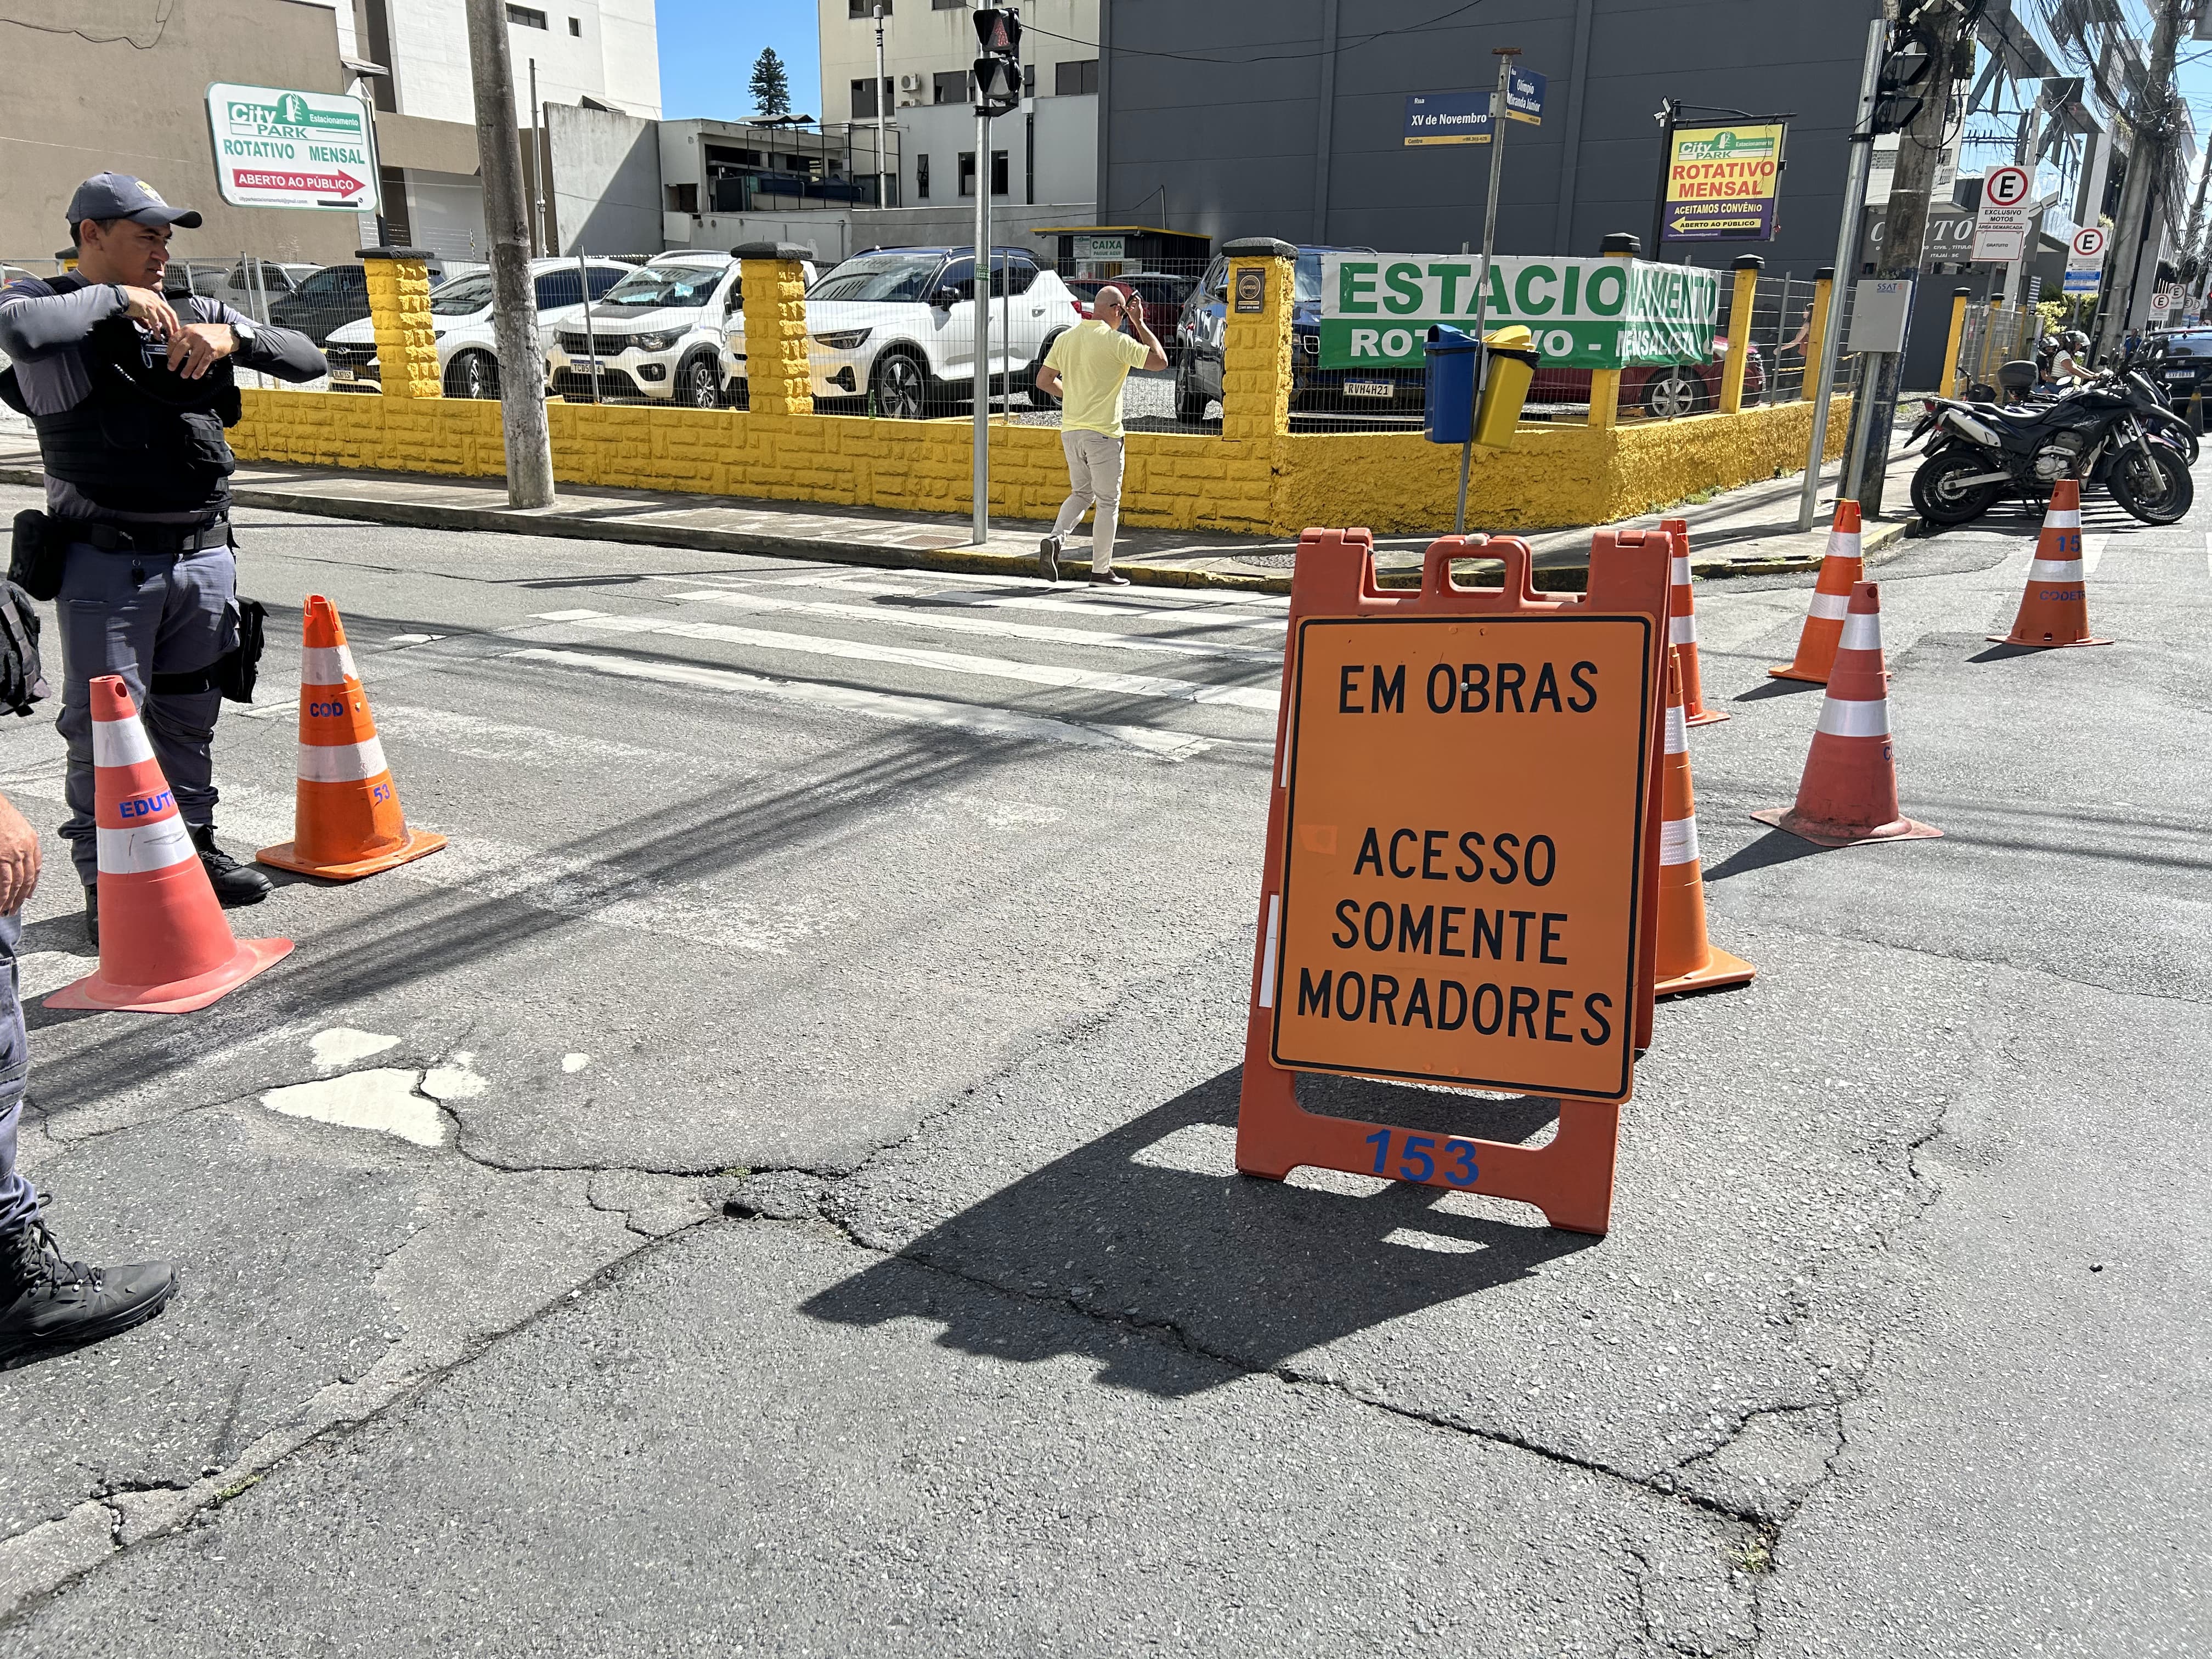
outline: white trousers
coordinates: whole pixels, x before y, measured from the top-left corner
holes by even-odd
[[[1064,539],[1079,523],[1085,511],[1095,506],[1091,568],[1094,574],[1104,574],[1111,570],[1125,459],[1123,441],[1097,431],[1081,428],[1063,430],[1062,441],[1073,490],[1060,508],[1054,524],[1054,536]]]

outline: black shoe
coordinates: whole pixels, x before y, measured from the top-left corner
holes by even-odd
[[[1041,574],[1046,581],[1056,584],[1059,580],[1059,557],[1062,546],[1061,538],[1056,534],[1048,534],[1041,539],[1039,558]]]
[[[1103,573],[1092,573],[1088,579],[1091,585],[1099,586],[1115,586],[1130,585],[1127,578],[1112,571]]]
[[[273,886],[269,878],[250,865],[242,865],[216,846],[212,825],[191,827],[190,833],[218,900],[227,908],[258,903],[270,894]]]
[[[64,1260],[42,1216],[0,1237],[0,1366],[33,1353],[76,1347],[122,1333],[157,1316],[176,1287],[176,1273],[167,1262],[147,1262],[104,1269]]]
[[[98,887],[94,884],[85,886],[85,928],[88,941],[96,949],[99,944]]]

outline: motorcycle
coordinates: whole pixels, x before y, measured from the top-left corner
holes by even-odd
[[[1943,398],[1928,398],[1907,447],[1927,436],[1930,445],[1911,484],[1912,502],[1931,525],[1960,526],[1981,516],[2008,492],[2040,503],[2063,477],[2106,489],[2124,511],[2146,524],[2169,525],[2183,520],[2193,503],[2193,482],[2185,449],[2158,416],[2173,418],[2156,389],[2138,370],[2088,383],[2051,401],[2002,407]]]

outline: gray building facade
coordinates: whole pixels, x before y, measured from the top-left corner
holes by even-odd
[[[1407,94],[1485,91],[1496,83],[1495,46],[1520,47],[1518,64],[1548,77],[1542,125],[1510,125],[1497,232],[1500,253],[1594,253],[1603,234],[1627,230],[1649,241],[1662,149],[1656,112],[1664,98],[1760,114],[1792,112],[1773,241],[1669,243],[1665,258],[1721,267],[1747,251],[1802,276],[1832,261],[1867,25],[1881,10],[1879,0],[1491,0],[1438,22],[1436,0],[1109,0],[1102,8],[1098,216],[1103,222],[1146,222],[1225,238],[1257,235],[1413,252],[1480,244],[1490,167],[1487,145],[1405,146]]]

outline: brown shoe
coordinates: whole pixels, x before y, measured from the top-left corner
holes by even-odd
[[[1112,571],[1103,573],[1091,573],[1088,579],[1091,585],[1097,586],[1118,586],[1130,585],[1127,578]]]

